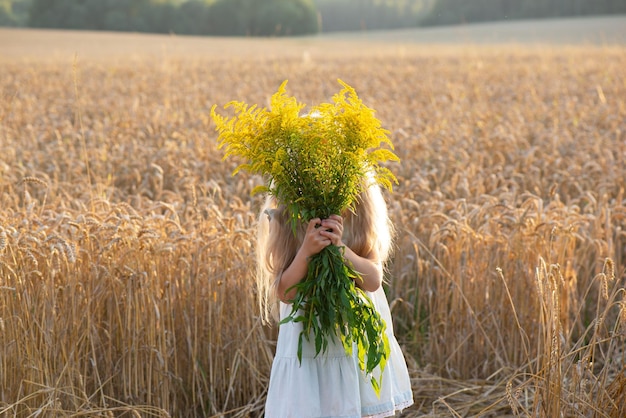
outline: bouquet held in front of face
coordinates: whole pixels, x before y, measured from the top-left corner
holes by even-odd
[[[396,179],[389,169],[380,165],[381,162],[398,160],[386,130],[382,128],[372,109],[365,106],[351,87],[341,81],[342,90],[333,97],[332,103],[322,103],[309,109],[305,116],[302,112],[306,106],[286,94],[286,80],[270,100],[270,110],[241,102],[230,102],[224,107],[234,109],[234,117],[225,117],[217,114],[214,105],[211,115],[216,124],[221,147],[225,148],[225,158],[236,155],[244,160],[233,173],[243,170],[264,176],[264,184],[255,188],[254,192],[270,193],[288,211],[287,215],[295,235],[298,225],[316,218],[326,219],[333,215],[353,211],[358,202],[358,196],[373,182],[390,190]],[[317,355],[324,352],[330,342],[338,338],[349,355],[356,348],[360,368],[370,376],[373,388],[379,393],[380,381],[372,374],[375,368],[384,369],[389,353],[389,343],[385,331],[386,326],[367,294],[355,284],[362,278],[344,257],[344,248],[330,245],[309,259],[307,276],[296,285],[296,296],[292,301],[291,314],[280,322],[301,322],[303,326],[298,343],[298,357],[301,362],[303,338],[314,342]]]

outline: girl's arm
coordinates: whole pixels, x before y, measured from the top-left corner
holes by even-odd
[[[361,275],[361,280],[355,280],[355,284],[362,289],[366,291],[373,292],[377,290],[381,286],[383,277],[383,271],[381,263],[377,261],[378,257],[376,254],[369,254],[368,257],[362,257],[353,252],[349,247],[345,246],[345,251],[344,256],[348,262],[350,262],[353,269]]]
[[[330,239],[321,234],[321,229],[322,221],[318,218],[311,220],[308,225],[303,242],[292,262],[282,273],[278,279],[276,290],[278,298],[283,302],[287,302],[295,298],[297,289],[291,288],[301,281],[306,276],[308,268],[308,258],[318,253],[332,242]]]
[[[352,268],[361,275],[361,280],[356,279],[355,284],[363,290],[373,292],[377,290],[382,284],[383,274],[382,264],[379,260],[379,256],[377,251],[373,250],[364,257],[357,254],[342,243],[343,227],[343,218],[338,215],[331,215],[329,218],[322,221],[322,228],[321,234],[331,240],[331,243],[345,249],[344,256],[348,263],[351,263]]]

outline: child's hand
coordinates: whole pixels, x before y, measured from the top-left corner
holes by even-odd
[[[322,228],[322,221],[318,217],[309,221],[302,245],[299,251],[307,258],[316,254],[331,243],[330,239],[321,234]]]
[[[312,219],[308,224],[303,243],[300,249],[306,257],[309,257],[320,252],[324,248],[331,244],[339,246],[343,246],[342,240],[343,228],[343,219],[337,215],[332,215],[327,219],[322,220],[319,218]]]
[[[290,265],[280,274],[276,288],[277,295],[284,303],[290,303],[296,296],[296,290],[294,286],[306,277],[307,273],[309,257],[317,254],[329,245],[333,244],[340,247],[344,246],[342,241],[343,227],[343,218],[337,215],[332,215],[327,219],[316,218],[309,221],[302,244]],[[360,285],[364,290],[375,291],[374,285],[380,286],[382,271],[377,265],[370,260],[359,256],[346,247],[345,256],[360,272],[364,285]],[[375,284],[365,288],[371,281]]]
[[[330,242],[336,246],[341,247],[344,245],[342,241],[343,229],[343,220],[341,216],[337,215],[332,215],[327,219],[321,220],[321,229],[320,234],[330,240]]]

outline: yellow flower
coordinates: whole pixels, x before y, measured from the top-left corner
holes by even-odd
[[[387,161],[397,161],[387,130],[383,129],[373,110],[364,105],[352,87],[339,80],[344,89],[333,96],[333,103],[323,103],[312,107],[308,115],[303,117],[301,113],[306,106],[285,93],[287,81],[283,82],[276,93],[271,97],[270,110],[240,102],[230,102],[225,106],[234,108],[235,116],[228,119],[217,114],[214,106],[211,111],[219,136],[219,146],[225,148],[225,159],[236,154],[246,161],[236,168],[235,173],[243,169],[265,176],[267,190],[281,202],[291,204],[293,221],[315,217],[325,218],[334,213],[342,213],[345,209],[352,208],[363,187],[362,179],[370,172],[379,184],[390,190],[396,180],[394,175],[379,163]]]

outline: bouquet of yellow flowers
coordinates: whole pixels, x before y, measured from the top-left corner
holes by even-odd
[[[252,191],[269,193],[287,207],[294,233],[299,222],[306,222],[315,218],[325,219],[331,215],[354,209],[359,195],[367,185],[363,180],[369,176],[380,185],[389,189],[396,180],[391,171],[378,163],[399,158],[392,152],[393,146],[372,109],[365,106],[351,87],[339,80],[343,89],[333,97],[333,103],[325,103],[312,107],[307,117],[300,114],[305,105],[286,95],[286,80],[272,97],[269,110],[239,102],[230,102],[224,108],[234,107],[235,117],[229,118],[218,115],[214,106],[210,112],[219,133],[220,147],[226,147],[224,158],[237,155],[245,160],[233,173],[243,170],[264,175],[265,183]],[[360,368],[369,375],[378,366],[383,370],[389,353],[389,345],[385,330],[385,324],[366,293],[354,284],[361,277],[345,260],[342,248],[330,245],[310,259],[307,276],[296,286],[297,294],[292,303],[292,312],[280,322],[303,322],[303,330],[299,336],[298,357],[301,361],[302,339],[314,337],[316,353],[324,352],[330,341],[339,336],[346,351],[350,354],[356,345]],[[378,394],[380,388],[380,381],[371,376],[371,383]],[[385,143],[389,148],[380,148]]]

